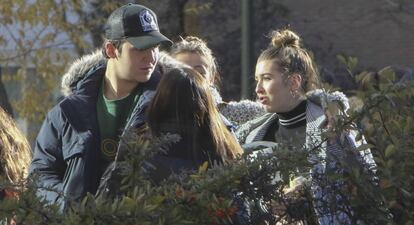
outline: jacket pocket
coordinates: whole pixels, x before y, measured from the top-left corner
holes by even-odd
[[[70,141],[67,141],[62,144],[63,154],[63,159],[66,161],[76,157],[83,157],[85,153],[90,146],[92,141],[92,135],[90,131],[85,131],[85,132],[74,134],[73,138],[70,139]]]

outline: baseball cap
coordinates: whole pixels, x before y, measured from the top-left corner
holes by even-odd
[[[166,37],[160,33],[156,16],[154,12],[145,6],[136,4],[129,3],[129,4],[122,6],[114,11],[108,18],[105,29],[105,37],[110,40],[125,39],[131,43],[135,48],[142,49],[146,49],[164,43],[170,45],[173,43]]]

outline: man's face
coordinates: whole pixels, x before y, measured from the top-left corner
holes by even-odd
[[[117,78],[125,81],[141,83],[145,82],[149,80],[154,70],[157,63],[159,57],[159,53],[158,46],[142,50],[136,48],[130,43],[127,40],[122,46],[122,53],[115,49],[117,58],[114,58],[114,65]]]

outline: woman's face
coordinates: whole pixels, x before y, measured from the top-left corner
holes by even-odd
[[[289,78],[287,80],[285,75],[283,75],[275,61],[271,60],[264,60],[259,62],[258,62],[256,66],[255,77],[256,82],[257,82],[255,91],[256,91],[259,100],[264,106],[266,111],[269,112],[276,113],[287,112],[291,110],[298,104],[297,99],[294,98],[291,93]]]
[[[207,61],[206,57],[200,55],[196,53],[186,52],[182,52],[184,53],[179,53],[175,55],[175,59],[190,66],[195,70],[205,77],[210,84],[212,84],[213,80],[212,81],[212,76],[209,71],[208,61]]]

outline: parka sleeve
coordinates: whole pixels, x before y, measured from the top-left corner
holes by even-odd
[[[62,125],[64,122],[62,114],[58,107],[54,107],[48,114],[43,123],[36,140],[32,161],[29,172],[29,176],[34,179],[36,185],[38,196],[44,198],[51,203],[63,203],[63,184],[62,182],[66,165],[63,159],[62,152],[62,147],[61,134],[63,130],[63,126]]]

